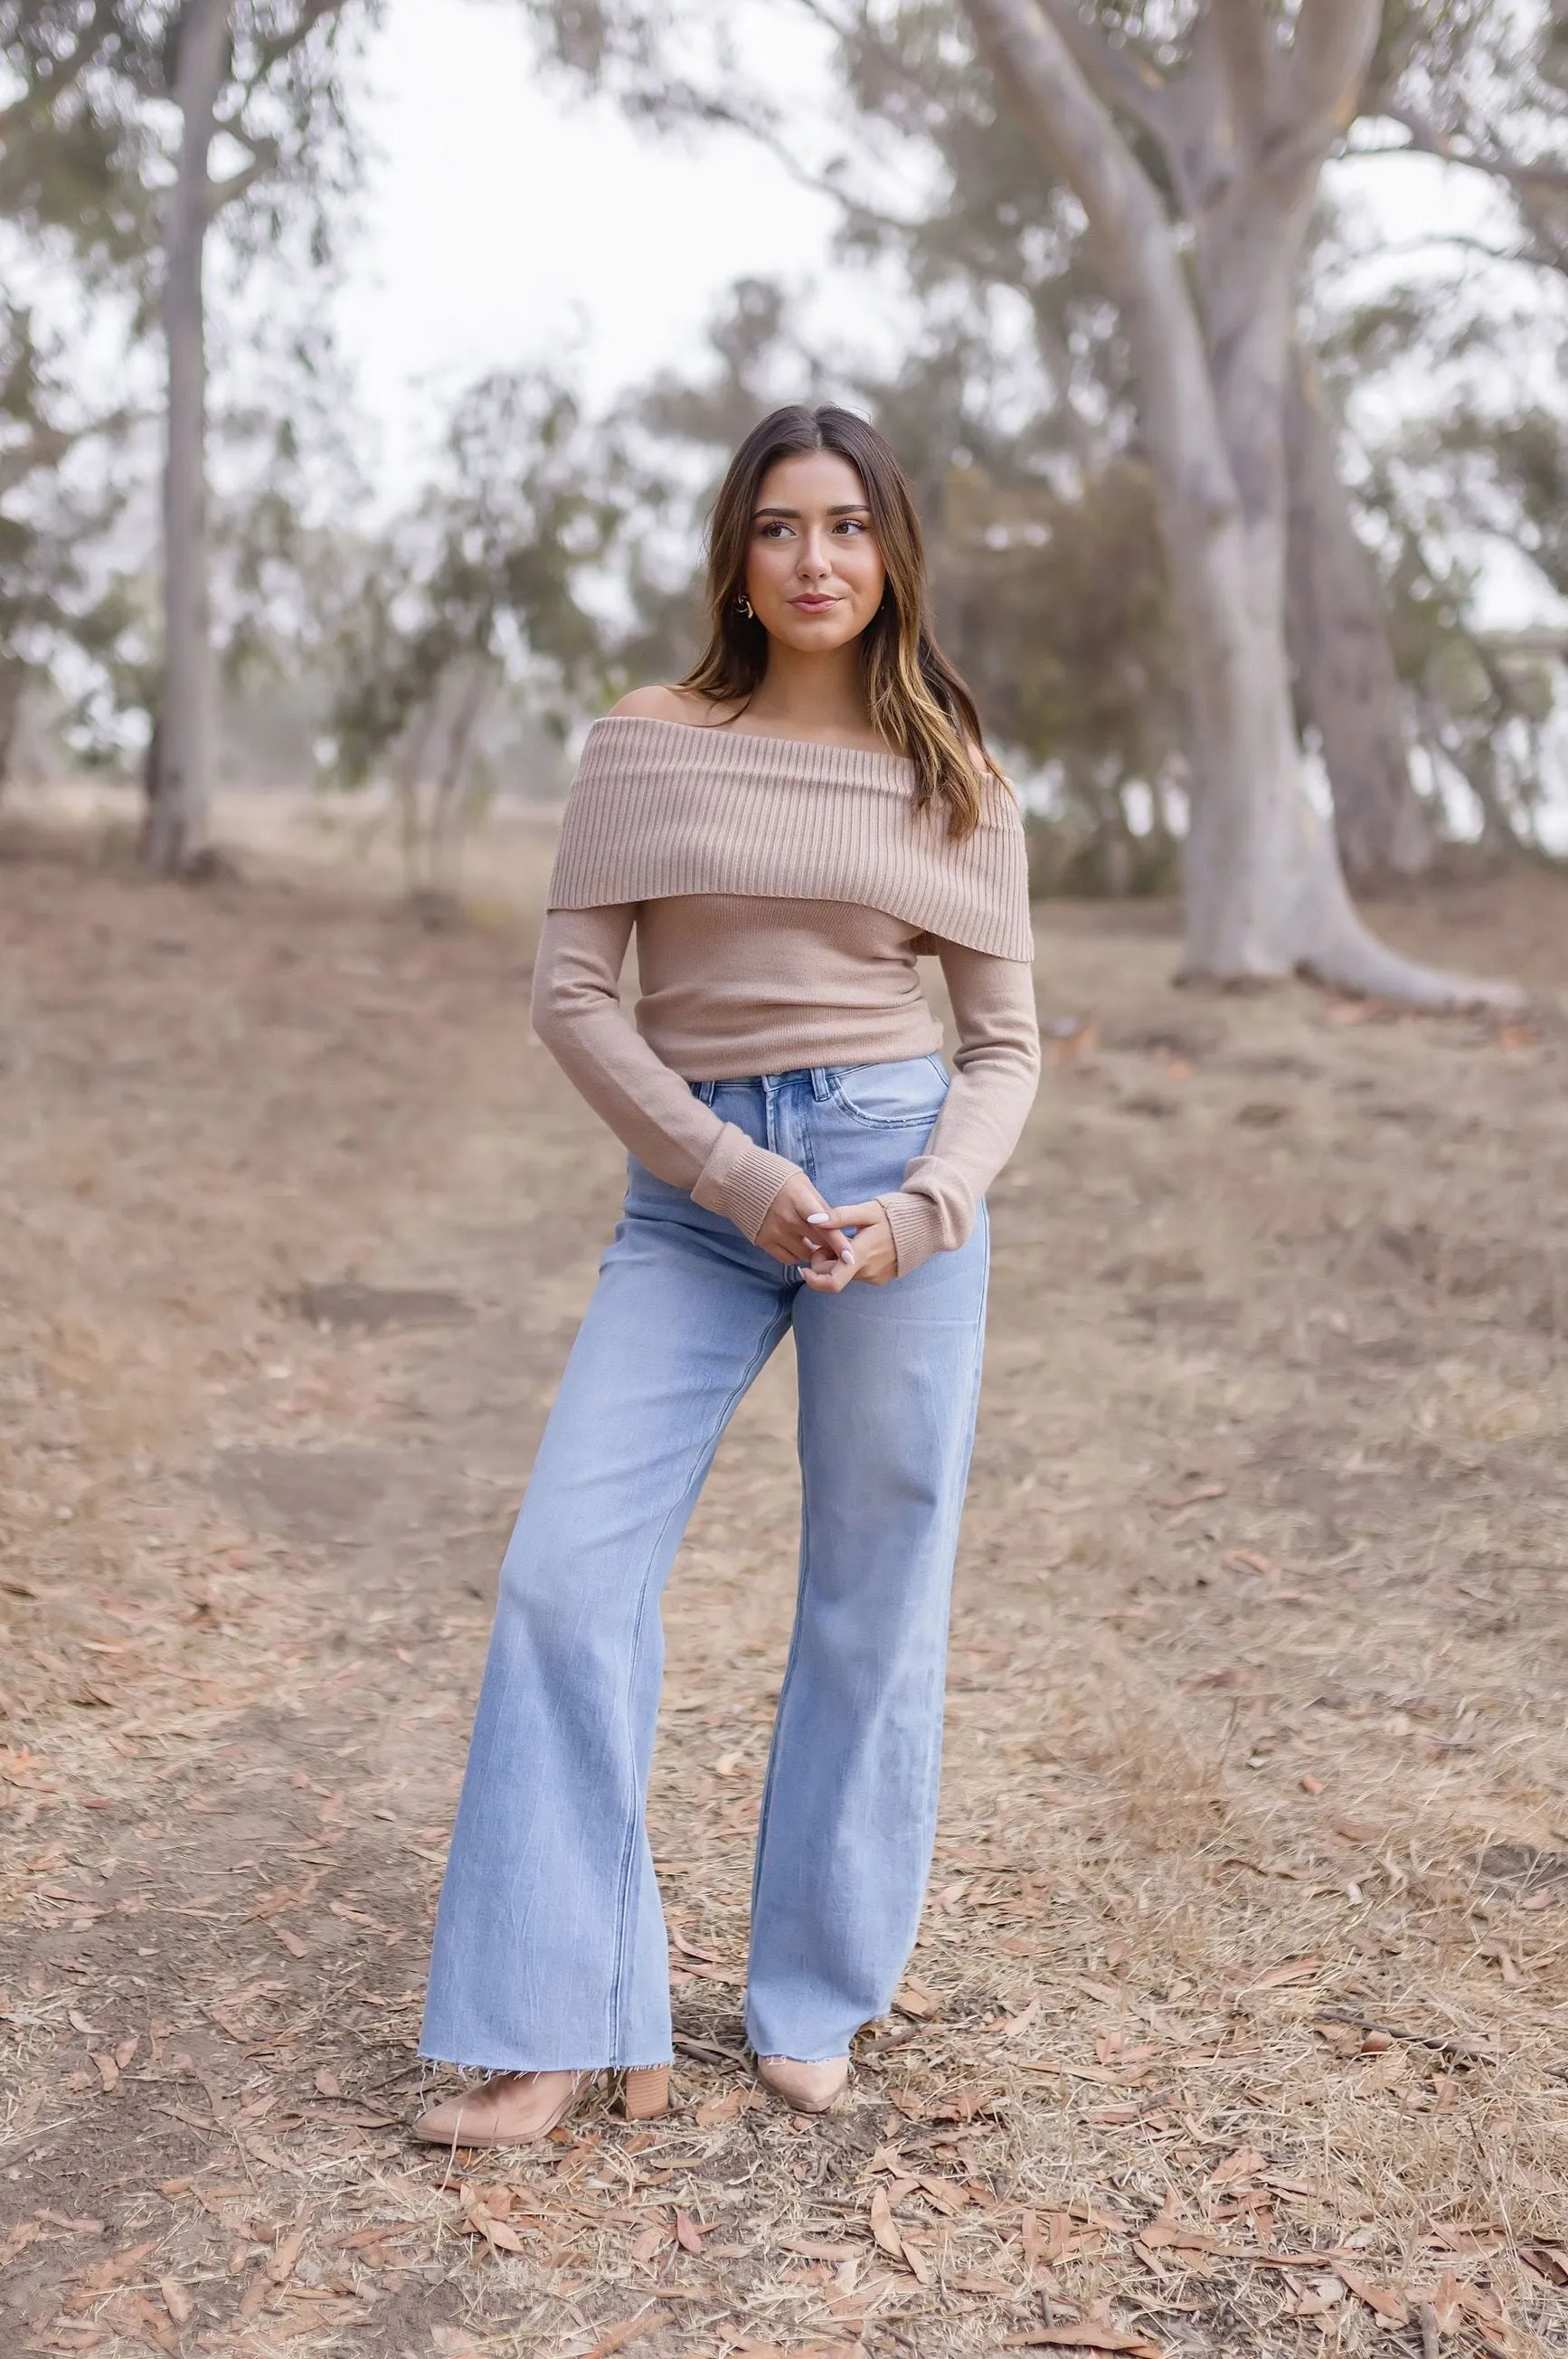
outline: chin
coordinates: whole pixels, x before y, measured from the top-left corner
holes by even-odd
[[[776,625],[770,623],[764,625],[771,636],[798,652],[832,652],[858,637],[865,626],[864,623],[847,620],[841,616],[802,617],[792,611]]]

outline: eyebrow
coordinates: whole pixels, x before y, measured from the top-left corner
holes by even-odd
[[[799,519],[804,512],[795,508],[771,506],[759,507],[753,511],[754,517],[771,517],[787,519]],[[826,513],[835,516],[870,514],[869,503],[860,502],[838,505],[829,508]]]

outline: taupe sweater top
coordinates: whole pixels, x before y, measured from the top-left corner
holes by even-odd
[[[969,1235],[979,1199],[1013,1148],[1034,1094],[1039,1067],[1022,825],[1010,792],[993,789],[979,830],[961,845],[948,842],[938,813],[914,810],[913,766],[892,756],[620,714],[594,724],[568,807],[535,971],[534,1027],[589,1103],[646,1166],[754,1237],[793,1166],[723,1120],[692,1091],[692,1083],[915,1058],[939,1049],[943,1034],[921,988],[915,961],[925,951],[940,958],[959,1037],[948,1099],[926,1146],[884,1203],[902,1274]],[[621,1012],[619,977],[635,928],[641,990],[634,1029]]]

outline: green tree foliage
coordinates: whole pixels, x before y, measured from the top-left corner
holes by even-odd
[[[478,382],[456,406],[438,476],[415,506],[351,556],[332,588],[335,619],[325,648],[335,682],[327,725],[331,780],[350,788],[389,777],[400,799],[411,878],[423,886],[440,887],[465,815],[492,783],[483,756],[485,723],[501,700],[512,696],[563,734],[574,714],[600,698],[612,673],[611,634],[589,605],[586,584],[622,521],[601,444],[586,426],[574,395],[549,375],[496,373]]]
[[[79,679],[98,677],[120,658],[135,618],[123,587],[103,565],[103,546],[124,505],[103,466],[104,451],[116,447],[128,423],[124,416],[83,419],[64,380],[59,353],[41,341],[27,311],[0,300],[0,786],[5,785],[25,692],[51,679],[66,656]]]

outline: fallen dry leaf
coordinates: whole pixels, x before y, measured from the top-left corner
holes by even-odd
[[[120,2069],[113,2055],[104,2051],[92,2051],[90,2059],[99,2073],[103,2093],[110,2093],[116,2087],[120,2075]]]
[[[913,1976],[906,1976],[893,2001],[895,2010],[912,2019],[919,2020],[932,2017],[938,2012],[940,2003],[935,1995]]]
[[[906,2234],[902,2237],[903,2258],[919,2283],[924,2286],[931,2284],[935,2272],[933,2264],[919,2240]]]
[[[654,2310],[623,2321],[610,2328],[595,2345],[583,2355],[583,2359],[607,2359],[636,2340],[667,2323],[669,2313]]]
[[[485,2203],[474,2200],[464,2208],[465,2223],[493,2249],[520,2255],[524,2249],[523,2240],[510,2225],[493,2216]]]
[[[870,2222],[873,2238],[878,2247],[895,2260],[903,2260],[903,2245],[897,2228],[893,2222],[887,2192],[880,2187],[872,2195],[870,2206]]]
[[[1000,2348],[1045,2347],[1087,2350],[1130,2354],[1130,2359],[1163,2359],[1162,2346],[1145,2336],[1087,2321],[1075,2325],[1064,2324],[1040,2328],[1029,2332],[1002,2338]]]
[[[128,2301],[144,2341],[174,2358],[179,2348],[179,2338],[174,2324],[143,2295],[131,2298],[121,2296],[121,2303]]]
[[[308,2226],[303,2221],[278,2244],[267,2267],[267,2272],[273,2283],[279,2285],[286,2283],[292,2274],[304,2245]]]
[[[1394,2324],[1402,2325],[1408,2319],[1408,2303],[1400,2291],[1361,2277],[1342,2261],[1336,2261],[1336,2271],[1352,2295]]]
[[[761,2091],[741,2085],[720,2097],[709,2099],[698,2104],[696,2115],[697,2126],[705,2129],[736,2118],[750,2109],[765,2109],[767,2102]]]
[[[1246,1991],[1268,1991],[1310,1978],[1321,1971],[1323,1964],[1322,1957],[1313,1957],[1284,1962],[1250,1979],[1243,1987]]]
[[[286,1927],[274,1923],[269,1928],[276,1939],[290,1955],[297,1960],[302,1959],[308,1954],[307,1946],[300,1939]]]
[[[314,2085],[319,2094],[330,2099],[340,2099],[342,2093],[341,2083],[335,2071],[326,2066],[319,2069],[314,2077]]]
[[[675,2217],[675,2239],[682,2248],[693,2256],[700,2256],[703,2249],[702,2241],[703,2232],[686,2211],[677,2209]]]
[[[1149,2251],[1167,2249],[1202,2252],[1223,2252],[1226,2247],[1226,2239],[1217,2234],[1181,2221],[1168,2213],[1162,2213],[1138,2232],[1136,2242]]]
[[[129,2281],[140,2273],[141,2265],[156,2248],[158,2239],[153,2238],[126,2248],[98,2264],[89,2272],[83,2282],[84,2289],[93,2293],[101,2292]]]
[[[630,2248],[631,2257],[640,2264],[645,2264],[652,2260],[664,2245],[671,2240],[669,2230],[663,2226],[654,2226],[647,2229],[633,2243]]]
[[[1441,2274],[1432,2306],[1439,2334],[1451,2335],[1457,2331],[1461,2314],[1460,2299],[1461,2286],[1454,2271],[1445,2270]]]
[[[186,2324],[194,2312],[194,2300],[178,2280],[172,2277],[165,2277],[159,2281],[159,2291],[169,2316],[177,2327]]]
[[[1209,2174],[1209,2184],[1214,2185],[1230,2185],[1243,2179],[1256,2176],[1266,2169],[1266,2158],[1252,2147],[1244,2145],[1236,2149]]]
[[[961,2088],[945,2095],[932,2112],[933,2122],[968,2122],[981,2114],[994,2111],[998,2102],[996,2094],[978,2088]]]
[[[1179,1497],[1157,1500],[1154,1504],[1163,1511],[1179,1514],[1200,1504],[1224,1497],[1227,1495],[1228,1485],[1224,1483],[1211,1483],[1188,1492]]]

